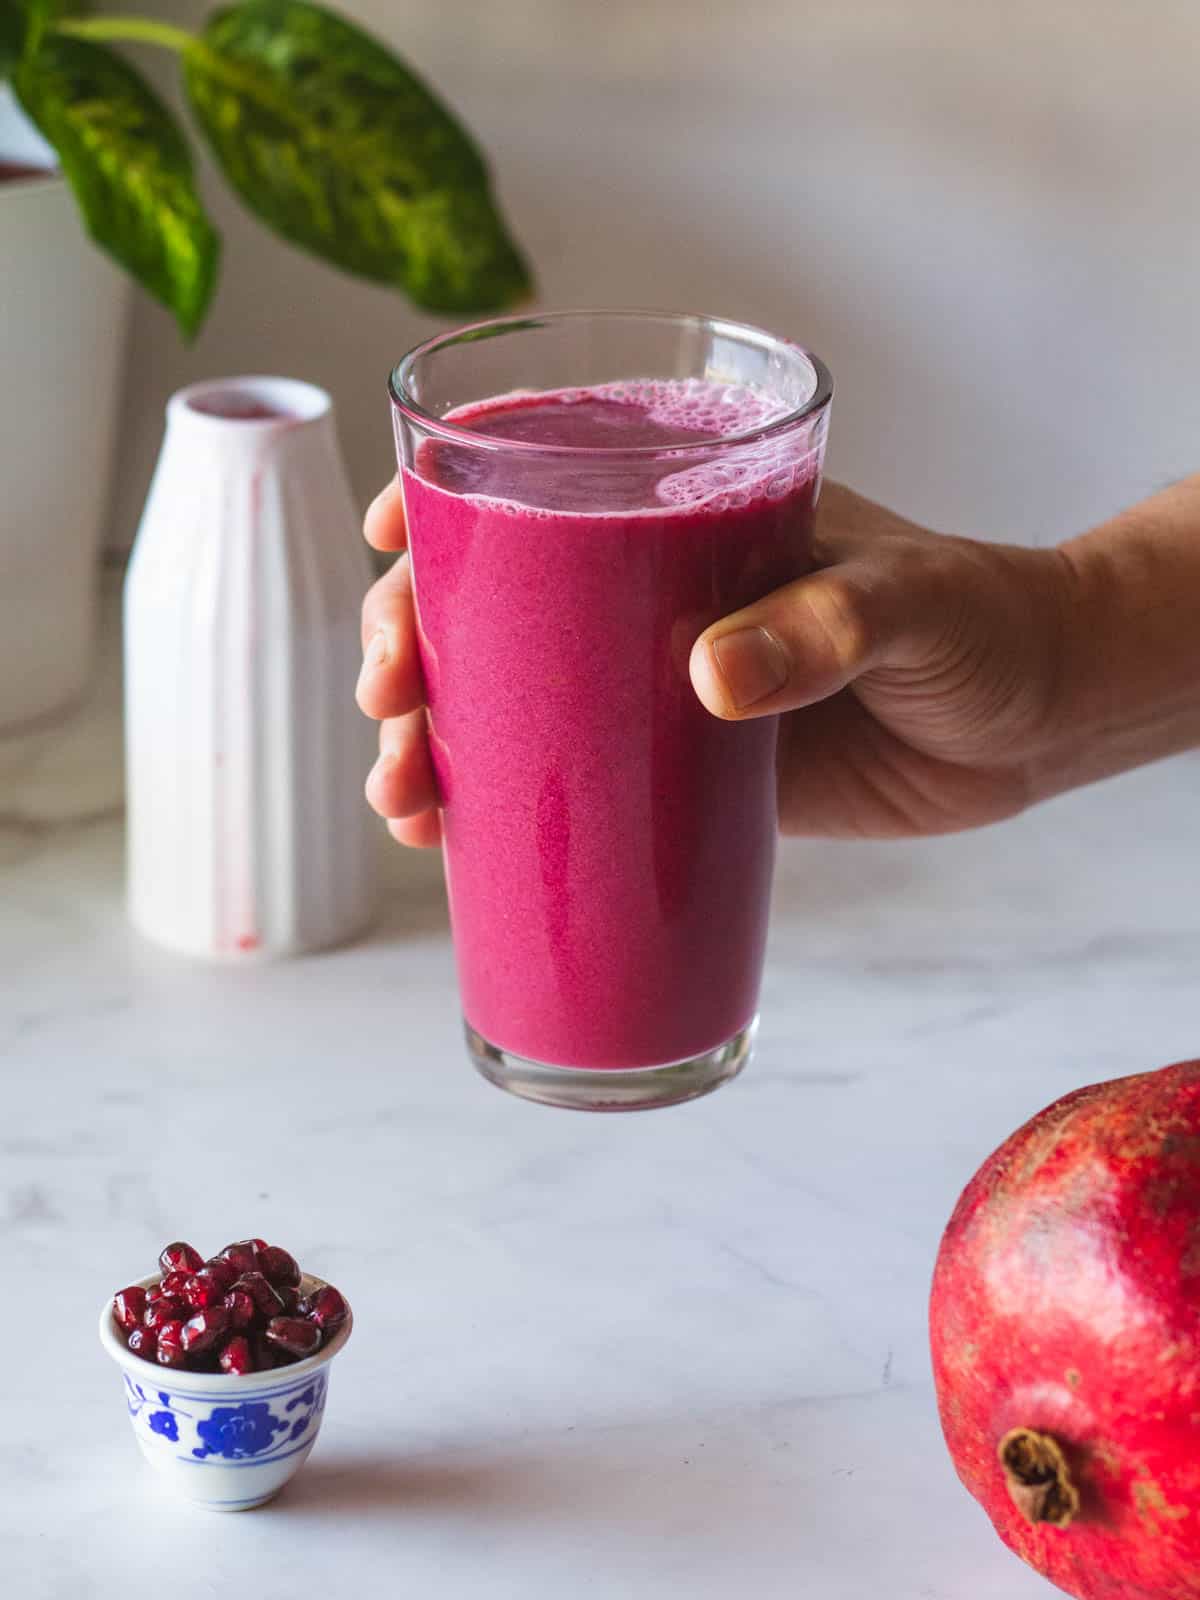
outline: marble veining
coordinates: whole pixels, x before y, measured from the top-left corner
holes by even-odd
[[[952,1476],[933,1415],[924,1333],[925,1296],[937,1238],[960,1187],[978,1162],[1018,1122],[1071,1086],[1200,1053],[1200,849],[1195,838],[1200,762],[1190,757],[1058,801],[1001,828],[955,839],[899,845],[788,844],[782,851],[759,1056],[741,1081],[694,1105],[630,1118],[589,1119],[510,1101],[475,1078],[462,1055],[438,861],[388,853],[388,911],[369,940],[338,952],[244,972],[195,965],[139,942],[123,920],[116,654],[111,621],[92,697],[69,727],[0,743],[0,1268],[25,1284],[41,1319],[15,1373],[9,1339],[0,1461],[0,1546],[20,1600],[158,1600],[168,1565],[178,1600],[234,1591],[249,1570],[268,1599],[327,1589],[501,1600],[582,1592],[605,1599],[1023,1600],[1052,1592],[1003,1551]],[[230,1523],[163,1498],[128,1436],[119,1377],[95,1342],[94,1309],[108,1289],[146,1271],[166,1234],[212,1248],[250,1231],[276,1237],[351,1296],[357,1318],[315,1454],[273,1507]]]

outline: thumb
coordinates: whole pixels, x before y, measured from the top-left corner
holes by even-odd
[[[898,558],[882,554],[857,557],[794,582],[710,626],[694,644],[688,666],[695,691],[710,713],[725,719],[760,716],[798,708],[828,698],[867,671],[880,666],[915,667],[930,659],[954,611],[941,564],[911,549]]]

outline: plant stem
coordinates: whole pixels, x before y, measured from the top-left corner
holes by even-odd
[[[95,41],[120,40],[157,45],[179,52],[186,50],[196,42],[194,36],[186,30],[154,19],[129,16],[104,16],[102,17],[64,19],[55,24],[56,31],[76,37]]]

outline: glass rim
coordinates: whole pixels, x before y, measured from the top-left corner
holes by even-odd
[[[424,432],[474,448],[550,457],[573,456],[592,459],[641,458],[669,454],[673,457],[757,443],[785,433],[829,407],[834,384],[828,367],[808,348],[749,323],[704,314],[643,309],[605,309],[597,308],[510,315],[485,319],[428,337],[407,352],[389,373],[388,390],[394,407]],[[782,348],[805,359],[814,373],[814,390],[807,402],[766,423],[737,433],[673,445],[595,446],[548,444],[495,437],[429,412],[410,392],[409,379],[418,361],[442,348],[554,323],[606,320],[669,322],[679,325],[703,326],[762,348]]]

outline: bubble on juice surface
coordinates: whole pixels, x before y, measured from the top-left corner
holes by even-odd
[[[788,407],[772,395],[741,385],[727,384],[704,378],[680,379],[632,379],[553,391],[555,401],[566,404],[603,400],[631,405],[661,425],[686,429],[698,434],[697,443],[725,438],[764,427],[786,415]]]
[[[720,458],[704,461],[663,477],[655,487],[658,500],[668,506],[679,508],[704,504],[717,511],[740,507],[762,500],[783,500],[816,474],[816,459],[805,429],[771,439],[733,448]]]
[[[661,440],[631,431],[630,457],[624,465],[619,425],[598,447],[588,440],[579,445],[580,475],[597,493],[595,506],[559,502],[539,507],[538,494],[545,491],[545,468],[510,463],[507,476],[526,475],[527,494],[497,494],[489,463],[483,459],[456,466],[454,490],[495,505],[508,504],[527,515],[557,516],[576,510],[604,515],[606,477],[621,480],[613,485],[612,513],[625,515],[697,508],[718,512],[742,508],[756,502],[786,499],[816,474],[816,451],[810,423],[798,423],[766,438],[756,436],[787,416],[790,407],[777,397],[749,387],[706,379],[651,379],[647,377],[546,391],[518,391],[461,407],[448,414],[448,420],[472,425],[496,415],[603,403],[616,412],[626,407],[667,432]],[[636,504],[623,499],[621,492],[633,480],[646,497]],[[572,440],[561,436],[553,441],[555,449],[572,448]],[[538,446],[542,441],[532,436],[520,442]]]
[[[814,474],[815,466],[808,427],[798,427],[776,437],[731,446],[719,455],[665,475],[656,485],[655,496],[659,503],[678,509],[703,504],[715,512],[740,508],[760,499],[785,499]],[[570,391],[573,399],[605,398],[635,405],[659,424],[690,429],[714,442],[767,428],[787,415],[789,407],[776,397],[748,387],[694,378],[627,381]]]

